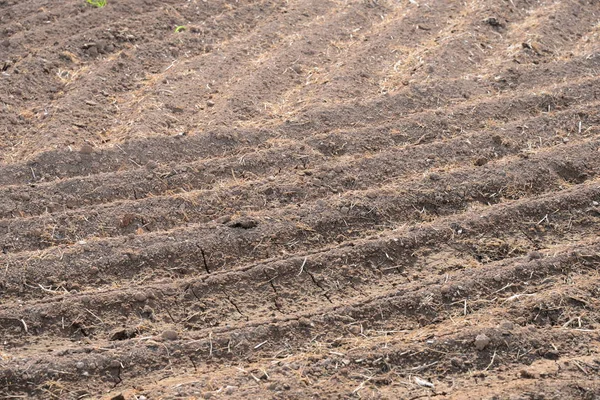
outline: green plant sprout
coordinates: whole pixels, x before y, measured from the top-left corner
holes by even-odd
[[[176,26],[175,31],[177,33],[179,33],[186,30],[187,28],[186,26],[182,25],[180,26]]]
[[[97,8],[101,8],[107,5],[107,0],[86,0],[88,4],[89,4]]]

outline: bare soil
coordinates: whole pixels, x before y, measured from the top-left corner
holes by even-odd
[[[0,398],[121,399],[237,398],[242,399],[600,399],[600,3],[595,0],[349,0],[229,1],[217,0],[111,0],[101,9],[80,0],[0,0]]]

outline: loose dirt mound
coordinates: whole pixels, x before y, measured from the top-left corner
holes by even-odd
[[[81,0],[0,0],[0,396],[71,399],[98,397],[134,399],[183,398],[521,398],[533,399],[600,398],[600,44],[600,5],[597,1],[303,0],[292,1],[109,0],[106,7],[96,8]]]

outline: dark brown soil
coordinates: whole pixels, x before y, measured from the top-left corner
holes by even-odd
[[[98,9],[82,0],[0,0],[0,398],[81,399],[177,399],[181,398],[370,399],[600,399],[600,4],[596,1],[503,0],[459,1],[386,0],[208,1],[110,0]]]

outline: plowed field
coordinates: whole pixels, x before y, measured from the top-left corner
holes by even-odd
[[[113,399],[237,398],[242,399],[418,399],[600,399],[600,3],[596,0],[291,0],[287,1],[205,0],[108,0],[106,7],[95,7],[82,0],[0,0],[0,398]]]

